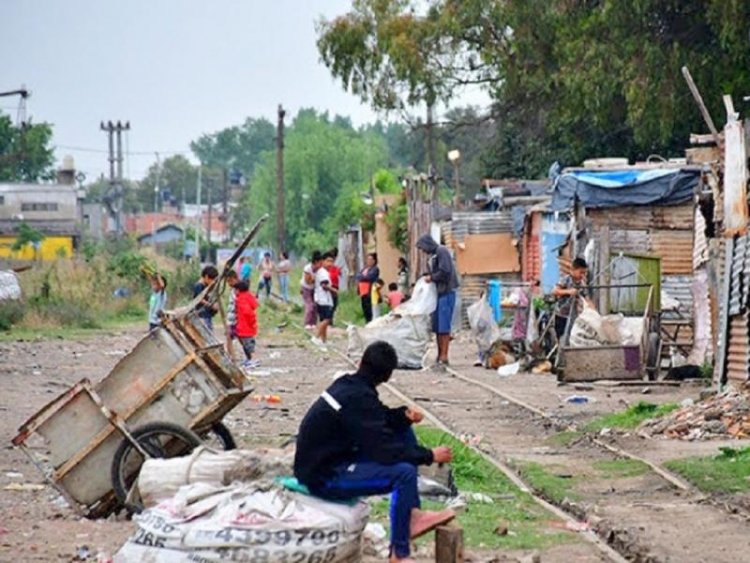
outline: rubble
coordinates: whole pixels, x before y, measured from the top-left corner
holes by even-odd
[[[693,440],[702,440],[726,438],[745,438],[750,437],[750,391],[729,389],[721,393],[696,403],[683,401],[682,407],[660,418],[645,421],[639,429],[649,435],[663,435],[670,439]]]

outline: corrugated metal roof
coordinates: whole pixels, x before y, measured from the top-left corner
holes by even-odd
[[[595,227],[609,225],[611,229],[620,228],[631,230],[663,229],[686,230],[692,230],[694,219],[693,211],[695,206],[691,203],[675,206],[628,206],[604,209],[587,209],[586,214]]]
[[[693,231],[661,230],[653,230],[650,235],[650,252],[655,255],[661,257],[662,269],[662,274],[689,274],[693,272]]]
[[[459,242],[463,241],[465,236],[471,234],[485,234],[513,232],[513,218],[510,210],[504,210],[495,212],[454,212],[452,218],[452,226],[451,228],[454,240]]]
[[[730,275],[731,276],[729,296],[729,315],[734,316],[740,314],[743,308],[743,290],[744,272],[746,256],[747,240],[745,236],[737,238],[735,242]]]

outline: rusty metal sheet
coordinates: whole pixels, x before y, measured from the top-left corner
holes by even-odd
[[[737,119],[735,115],[730,115],[724,130],[725,136],[724,153],[724,220],[725,232],[727,236],[746,233],[748,220],[747,189],[746,185],[748,180],[747,157],[745,142],[745,133],[742,121]]]
[[[733,380],[739,382],[743,382],[747,380],[749,375],[750,365],[749,357],[750,351],[750,332],[748,329],[748,313],[744,313],[730,318],[729,333],[726,360],[726,373],[729,380]]]
[[[646,230],[635,230],[613,229],[610,232],[610,254],[614,254],[621,252],[635,254],[645,254],[649,252],[649,232]]]
[[[709,260],[709,247],[708,240],[706,236],[706,222],[700,209],[696,207],[695,212],[695,223],[693,253],[693,270],[696,270]]]
[[[513,220],[511,211],[509,209],[495,212],[454,212],[452,216],[452,230],[454,241],[462,242],[466,235],[475,234],[483,234],[508,233],[513,232]]]
[[[693,271],[693,231],[659,230],[653,230],[650,235],[650,253],[661,258],[661,268],[663,274],[691,274]]]
[[[605,225],[609,225],[611,229],[643,230],[658,229],[692,230],[694,218],[693,213],[694,206],[691,202],[683,205],[673,206],[627,206],[605,209],[590,209],[586,211],[586,215],[592,222],[595,228]]]
[[[743,283],[745,259],[747,244],[747,240],[745,236],[739,237],[735,241],[731,264],[729,293],[728,296],[728,310],[729,316],[739,315],[742,310]]]

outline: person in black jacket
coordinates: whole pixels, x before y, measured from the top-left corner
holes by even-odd
[[[417,240],[416,247],[423,252],[430,256],[428,264],[429,270],[424,279],[435,284],[438,297],[436,310],[433,314],[433,330],[436,334],[438,353],[436,368],[443,369],[449,365],[449,349],[454,311],[456,299],[456,289],[460,286],[454,263],[449,250],[435,241],[430,234],[425,234]]]
[[[331,500],[345,500],[366,496],[391,493],[391,562],[408,562],[410,551],[409,541],[452,519],[455,515],[450,509],[438,512],[421,511],[417,487],[417,466],[450,462],[453,456],[449,447],[441,446],[432,450],[419,446],[411,426],[424,418],[420,411],[403,407],[390,409],[380,402],[376,387],[389,379],[397,364],[396,352],[390,344],[379,340],[366,348],[356,373],[339,377],[311,406],[300,426],[294,463],[294,474],[314,495]]]

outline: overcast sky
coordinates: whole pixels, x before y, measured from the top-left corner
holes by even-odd
[[[247,116],[263,116],[275,122],[276,105],[282,102],[292,116],[300,107],[310,107],[350,116],[356,125],[376,119],[376,115],[356,97],[345,92],[319,60],[315,42],[315,22],[322,16],[332,17],[347,12],[352,2],[345,0],[0,0],[0,91],[12,90],[23,84],[33,93],[26,107],[34,122],[52,122],[57,158],[70,153],[90,180],[107,171],[106,134],[98,129],[101,120],[130,120],[131,126],[128,142],[131,157],[125,168],[131,178],[139,179],[154,160],[154,150],[165,156],[176,151],[189,152],[189,143],[202,134],[243,122]],[[16,118],[17,98],[0,97],[0,109]],[[475,94],[464,99],[475,102],[483,100]]]

